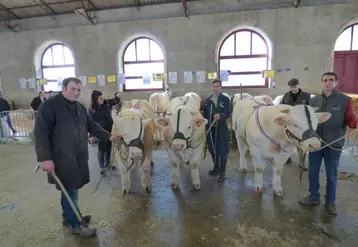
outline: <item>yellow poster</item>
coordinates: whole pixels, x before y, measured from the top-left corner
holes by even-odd
[[[208,75],[208,79],[213,80],[213,79],[217,79],[217,72],[209,72]]]
[[[264,73],[264,78],[274,78],[275,76],[275,70],[264,70],[263,73],[264,71],[263,75]]]
[[[107,78],[107,82],[110,83],[115,83],[116,81],[116,75],[108,75]]]
[[[96,84],[97,82],[97,77],[95,76],[92,76],[88,77],[88,83],[91,84]]]
[[[46,85],[47,83],[47,79],[42,78],[42,79],[39,80],[39,84],[42,85]]]
[[[154,81],[162,81],[163,79],[163,74],[161,73],[154,73],[156,74],[152,74],[153,80]]]

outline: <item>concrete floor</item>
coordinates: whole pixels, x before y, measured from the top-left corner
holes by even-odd
[[[147,195],[140,188],[139,177],[135,172],[131,196],[122,197],[120,189],[120,177],[118,171],[113,172],[111,181],[107,178],[103,179],[97,192],[92,193],[100,176],[96,160],[96,146],[90,147],[91,182],[80,191],[80,208],[84,214],[88,213],[92,214],[92,224],[98,228],[98,236],[90,239],[83,239],[69,234],[67,229],[61,226],[61,210],[59,200],[60,193],[52,186],[48,185],[45,174],[41,172],[37,173],[33,171],[36,165],[33,145],[26,144],[0,144],[0,246],[2,247],[87,246],[159,247],[243,246],[293,247],[298,246],[340,246],[349,247],[358,246],[358,183],[355,176],[352,180],[340,180],[338,192],[339,215],[335,217],[327,216],[323,205],[314,209],[301,208],[297,202],[299,196],[307,193],[307,175],[305,171],[302,189],[299,185],[299,170],[296,164],[285,165],[282,182],[285,194],[283,198],[274,198],[271,185],[272,169],[266,169],[263,195],[256,195],[252,192],[253,178],[252,167],[247,175],[240,175],[237,170],[238,164],[234,150],[231,154],[226,182],[221,184],[214,178],[207,176],[212,164],[209,159],[202,162],[201,173],[202,188],[199,192],[192,191],[189,173],[182,169],[180,185],[181,189],[178,193],[170,189],[170,168],[167,155],[163,150],[156,150],[154,158],[156,163],[153,175],[153,194]],[[348,163],[346,155],[342,159],[342,169],[352,169],[358,165]],[[321,187],[325,185],[323,180]]]

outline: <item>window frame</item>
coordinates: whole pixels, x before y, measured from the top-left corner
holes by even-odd
[[[52,53],[52,47],[58,45],[68,48],[71,53],[73,59],[74,61],[74,56],[73,53],[69,47],[65,44],[60,42],[55,42],[57,43],[53,43],[47,47],[44,51],[41,56],[40,65],[41,69],[42,77],[44,77],[44,69],[59,68],[72,68],[72,66],[75,70],[75,62],[72,64],[74,65],[65,65],[67,64],[61,65],[43,65],[43,62],[44,56],[50,48]],[[47,82],[57,82],[57,80],[55,80],[49,79],[51,80],[47,80]],[[41,85],[41,89],[43,92],[45,88],[44,85]],[[53,53],[51,54],[52,58],[52,63],[53,61]],[[57,93],[61,91],[52,91]],[[63,57],[65,53],[63,51]],[[64,60],[65,62],[65,58],[64,56]],[[43,78],[46,79],[48,78]]]
[[[341,31],[336,39],[335,43],[334,44],[334,52],[341,52],[354,51],[358,51],[358,50],[354,50],[352,49],[353,47],[354,30],[354,28],[357,28],[358,30],[358,22],[354,23],[348,26]],[[351,28],[350,37],[350,46],[349,50],[335,50],[336,43],[337,41],[346,30],[348,29]]]
[[[126,76],[125,73],[125,65],[136,64],[160,63],[163,63],[164,69],[165,72],[165,56],[164,52],[162,48],[156,40],[152,38],[144,36],[140,36],[131,40],[126,46],[123,51],[122,56],[122,69],[126,80],[129,79],[143,79],[143,76]],[[137,54],[137,43],[136,41],[142,39],[147,39],[149,43],[149,60],[142,60],[138,61]],[[161,60],[151,60],[150,40],[156,43],[160,48],[163,54],[163,59]],[[128,89],[126,88],[126,84],[123,84],[123,92],[139,92],[165,90],[165,84],[163,79],[162,82],[161,87],[155,88],[150,88],[132,89]],[[134,41],[135,46],[135,50],[136,60],[134,61],[125,61],[124,59],[126,52],[129,47]]]
[[[261,58],[266,57],[266,70],[270,69],[269,68],[269,62],[270,56],[268,42],[261,34],[254,30],[247,28],[243,29],[239,29],[232,32],[227,35],[226,36],[222,41],[219,48],[218,53],[218,60],[217,69],[219,79],[220,77],[220,64],[222,59],[234,59],[257,58]],[[236,51],[236,34],[240,32],[246,32],[250,32],[250,55],[235,55]],[[252,52],[253,45],[252,38],[253,34],[255,34],[259,36],[264,42],[266,47],[266,54],[257,54],[253,55]],[[221,56],[221,52],[222,48],[225,43],[233,34],[234,36],[234,55],[228,56],[227,55]],[[232,72],[228,74],[231,75],[255,75],[259,74],[261,75],[264,73],[261,71],[254,71],[252,72]],[[268,88],[269,83],[269,79],[265,77],[265,83],[264,85],[260,85],[242,86],[242,88]],[[240,88],[239,84],[238,86],[222,86],[222,88],[231,89],[236,89]]]

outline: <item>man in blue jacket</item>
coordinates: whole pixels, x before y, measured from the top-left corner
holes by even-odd
[[[221,92],[221,80],[214,80],[212,83],[212,89],[213,93],[207,98],[204,104],[204,118],[208,119],[208,122],[206,126],[206,130],[210,127],[214,120],[216,120],[209,133],[206,137],[207,144],[213,160],[214,165],[213,169],[209,171],[209,175],[215,176],[219,174],[218,180],[221,182],[225,180],[225,173],[227,160],[227,156],[229,151],[228,142],[228,127],[226,122],[230,115],[230,100],[225,96]]]

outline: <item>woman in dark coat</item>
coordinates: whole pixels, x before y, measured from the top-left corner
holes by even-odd
[[[113,124],[113,120],[111,114],[111,110],[113,106],[122,103],[119,97],[117,92],[114,98],[110,99],[104,99],[101,92],[97,90],[93,90],[91,97],[91,105],[89,109],[89,113],[98,124],[104,129],[111,132]],[[110,164],[111,147],[111,142],[103,139],[98,139],[98,159],[99,165],[101,169],[101,174],[103,174],[105,170]]]

